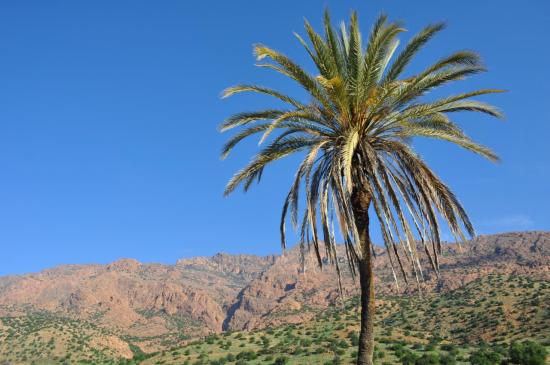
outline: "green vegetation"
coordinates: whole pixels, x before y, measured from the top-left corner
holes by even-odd
[[[375,332],[378,339],[374,354],[376,364],[394,364],[489,365],[509,361],[521,365],[543,365],[550,345],[550,311],[546,303],[550,302],[550,284],[520,276],[490,275],[474,281],[461,288],[440,295],[385,297],[378,302]],[[306,364],[352,364],[357,356],[356,347],[359,340],[357,298],[349,300],[343,309],[338,306],[318,313],[312,321],[249,332],[230,332],[208,336],[181,346],[182,339],[174,337],[158,338],[169,350],[146,354],[138,345],[145,339],[118,336],[124,339],[134,359],[122,359],[119,353],[97,346],[94,338],[115,334],[82,321],[77,321],[41,312],[13,318],[0,317],[0,363],[48,365],[72,364],[153,365],[159,364],[174,365],[262,364],[266,365],[281,364],[295,365]],[[309,306],[305,311],[310,312],[315,310]]]
[[[514,364],[527,365],[544,365],[546,362],[548,351],[541,345],[535,342],[531,341],[525,341],[523,342],[515,342],[511,345],[510,350],[510,359]]]
[[[392,313],[384,319],[384,325],[403,329],[415,333],[429,328],[443,338],[460,343],[468,343],[489,340],[493,342],[508,342],[514,339],[520,340],[529,335],[542,341],[550,330],[550,311],[542,303],[550,303],[550,286],[545,282],[538,282],[526,277],[490,275],[474,281],[458,289],[433,297],[428,301],[418,297],[402,298],[394,298],[397,304]]]
[[[0,317],[0,363],[17,364],[68,364],[77,359],[82,363],[106,363],[119,355],[116,351],[99,345],[95,340],[112,336],[111,332],[88,322],[64,317],[47,312],[35,312],[29,311],[26,315],[15,317]]]

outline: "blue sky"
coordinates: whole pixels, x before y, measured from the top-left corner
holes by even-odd
[[[346,19],[352,9],[358,9],[363,33],[367,33],[376,15],[384,9],[394,19],[404,19],[409,30],[404,40],[427,23],[444,20],[449,27],[413,62],[411,72],[457,49],[473,49],[481,53],[490,72],[440,91],[444,93],[481,87],[505,88],[511,92],[484,98],[506,111],[506,122],[462,113],[457,119],[471,136],[495,149],[504,160],[497,166],[454,147],[428,141],[414,143],[420,153],[460,197],[480,233],[550,229],[550,95],[549,2],[455,1],[201,1],[95,1],[91,2],[43,1],[3,2],[0,6],[0,274],[29,272],[64,263],[108,262],[123,257],[133,257],[145,262],[174,262],[177,258],[225,252],[265,254],[279,252],[278,223],[282,201],[294,172],[295,160],[283,161],[265,173],[261,184],[247,194],[238,193],[228,198],[221,197],[226,180],[259,148],[253,140],[222,163],[217,155],[227,135],[219,135],[216,126],[231,113],[270,105],[270,99],[243,95],[220,101],[220,90],[242,81],[288,89],[301,95],[291,83],[267,70],[255,68],[251,45],[262,42],[306,63],[307,59],[291,32],[303,30],[303,16],[318,26],[325,6],[330,7],[334,21]]]

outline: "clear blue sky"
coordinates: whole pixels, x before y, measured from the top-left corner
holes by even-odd
[[[221,162],[217,155],[227,135],[219,135],[216,126],[231,113],[269,105],[270,99],[242,95],[225,101],[218,98],[222,89],[238,82],[250,82],[295,90],[285,79],[253,66],[252,44],[262,42],[304,62],[306,57],[291,31],[302,31],[303,16],[319,25],[325,5],[331,8],[335,22],[346,18],[352,8],[358,9],[364,34],[380,10],[386,10],[392,18],[405,20],[410,34],[431,22],[445,20],[449,26],[414,62],[412,71],[452,51],[467,48],[481,52],[490,72],[443,91],[470,90],[477,87],[507,88],[511,92],[484,98],[504,109],[508,119],[504,122],[462,113],[457,119],[470,135],[495,149],[504,161],[497,166],[461,150],[432,142],[416,142],[419,151],[460,196],[480,233],[550,228],[550,50],[548,46],[550,2],[544,1],[266,1],[11,1],[0,4],[0,274],[34,271],[62,263],[108,262],[126,256],[149,262],[174,262],[177,258],[212,254],[219,251],[262,254],[279,252],[278,222],[281,205],[296,166],[292,160],[277,164],[249,194],[238,193],[228,198],[221,198],[225,182],[258,148],[255,142],[247,143],[226,161]]]

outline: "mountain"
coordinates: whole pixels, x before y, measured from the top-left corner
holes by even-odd
[[[74,341],[91,353],[94,347],[103,349],[105,357],[133,357],[138,351],[150,352],[165,349],[208,334],[240,330],[253,330],[290,323],[300,323],[317,316],[320,310],[339,306],[342,302],[334,269],[328,265],[322,269],[317,268],[311,255],[307,257],[303,271],[297,247],[280,256],[266,256],[218,254],[214,256],[178,260],[175,265],[144,264],[132,259],[123,259],[107,265],[65,265],[33,274],[0,277],[0,342],[15,344],[38,341],[34,336],[46,342],[56,338],[62,333],[74,334],[72,340],[50,346],[52,356],[61,356]],[[375,263],[377,291],[381,297],[418,293],[451,293],[491,274],[527,277],[533,280],[550,281],[550,232],[519,232],[478,237],[462,245],[446,244],[440,261],[441,273],[439,277],[429,270],[425,270],[423,283],[406,286],[401,282],[396,286],[387,257],[382,249],[378,249]],[[359,290],[345,269],[343,278],[344,298],[354,298]],[[340,247],[339,260],[345,268],[345,254]],[[88,333],[83,340],[77,335],[84,330]]]
[[[174,265],[142,264],[132,259],[119,260],[107,265],[66,265],[33,274],[0,278],[0,317],[18,316],[40,311],[75,319],[86,320],[96,326],[113,330],[128,336],[144,338],[143,348],[157,348],[159,336],[174,335],[178,337],[197,336],[221,331],[228,310],[241,290],[276,261],[275,257],[260,257],[248,255],[234,255],[218,254],[209,258],[202,257],[180,260]],[[148,338],[154,339],[149,344]]]
[[[537,280],[521,276],[494,273],[469,282],[466,286],[439,294],[427,294],[423,296],[383,296],[378,302],[375,324],[375,363],[384,365],[401,364],[432,364],[436,365],[455,364],[501,364],[517,363],[508,360],[510,347],[529,339],[541,351],[545,347],[550,350],[550,312],[544,303],[550,302],[550,282]],[[345,305],[319,311],[311,320],[293,324],[284,324],[259,330],[226,332],[201,339],[170,350],[135,358],[131,362],[143,365],[220,364],[232,363],[253,365],[266,364],[308,365],[313,364],[355,364],[359,329],[359,317],[356,298],[346,301]],[[533,361],[521,363],[536,364],[549,363],[550,355],[545,360],[541,354],[538,362]]]
[[[432,292],[445,292],[461,287],[474,280],[492,273],[522,275],[543,280],[550,280],[550,232],[520,232],[478,237],[472,241],[462,245],[448,244],[443,246],[443,253],[440,259],[441,274],[439,278],[429,270],[425,271],[424,280],[420,285],[396,286],[389,261],[383,250],[379,249],[375,264],[377,293],[384,295],[415,292],[419,290],[425,293]],[[313,315],[315,311],[301,311],[298,315],[293,316],[287,313],[304,308],[324,308],[337,302],[339,295],[338,285],[333,268],[318,269],[312,256],[307,259],[305,274],[300,269],[299,255],[295,252],[291,252],[277,260],[241,291],[226,320],[226,328],[231,330],[250,329],[292,321],[299,322]],[[346,297],[358,295],[357,287],[348,274],[344,276],[343,285]],[[341,251],[339,260],[344,263],[346,254]],[[426,260],[422,260],[424,268],[429,266]]]

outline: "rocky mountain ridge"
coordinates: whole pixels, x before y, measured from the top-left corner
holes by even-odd
[[[158,348],[158,343],[147,339],[175,335],[182,339],[228,330],[254,329],[286,322],[301,322],[314,315],[315,310],[337,304],[340,296],[334,269],[327,267],[321,270],[314,263],[313,257],[307,258],[305,273],[301,267],[297,248],[281,256],[266,256],[218,254],[214,256],[178,260],[175,265],[144,264],[132,259],[122,259],[106,265],[65,265],[37,273],[17,276],[0,277],[0,317],[22,316],[34,311],[44,311],[89,322],[125,335],[141,339],[145,347]],[[479,237],[459,248],[456,244],[445,245],[441,260],[441,276],[437,277],[433,272],[425,271],[425,281],[418,285],[396,287],[385,253],[380,249],[375,263],[377,291],[380,295],[419,291],[443,292],[461,287],[478,278],[493,272],[522,275],[550,281],[550,232],[519,232]],[[357,295],[358,288],[345,269],[343,284],[346,297]]]

